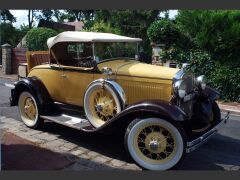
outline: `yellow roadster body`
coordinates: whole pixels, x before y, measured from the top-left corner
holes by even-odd
[[[161,100],[169,101],[171,97],[172,89],[172,81],[173,77],[179,69],[152,65],[133,60],[123,60],[119,59],[119,60],[106,61],[98,64],[97,66],[99,70],[104,67],[108,67],[112,69],[113,73],[110,78],[114,80],[121,85],[126,95],[126,102],[128,105],[144,100],[158,99]],[[28,75],[29,77],[36,76],[44,83],[52,99],[61,102],[74,105],[83,106],[83,97],[86,90],[88,86],[92,81],[100,78],[104,78],[105,75],[98,71],[92,71],[91,69],[78,67],[71,67],[52,65],[47,64],[45,65],[40,65],[33,68]]]

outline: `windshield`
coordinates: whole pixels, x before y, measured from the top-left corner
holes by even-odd
[[[119,58],[134,58],[134,60],[136,56],[138,51],[137,52],[138,46],[136,42],[132,43],[133,42],[99,42],[94,44],[94,53],[95,59],[97,62],[108,59]]]

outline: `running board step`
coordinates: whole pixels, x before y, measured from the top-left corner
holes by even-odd
[[[64,114],[60,114],[62,115],[41,115],[40,117],[47,120],[52,121],[59,124],[70,127],[75,129],[80,130],[87,131],[96,129],[89,123],[89,121],[88,120],[76,117],[71,116]]]

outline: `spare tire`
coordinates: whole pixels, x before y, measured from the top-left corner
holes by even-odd
[[[122,89],[120,85],[113,81],[100,79],[101,80],[96,80],[91,83],[88,87],[85,93],[84,98],[84,108],[85,114],[91,124],[96,128],[100,127],[115,116],[120,112],[121,112],[124,107],[125,101],[125,96]]]

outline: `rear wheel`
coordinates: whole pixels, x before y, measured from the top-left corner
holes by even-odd
[[[134,161],[140,166],[145,169],[152,170],[165,170],[170,169],[177,165],[180,161],[185,153],[186,141],[186,136],[184,131],[180,125],[176,125],[169,122],[165,120],[157,118],[147,118],[145,119],[135,120],[129,124],[125,136],[125,142],[126,148],[128,152]]]
[[[38,101],[36,97],[29,92],[28,91],[24,91],[20,94],[18,104],[18,108],[21,119],[25,125],[31,128],[38,128],[43,122],[41,118],[40,120],[39,111],[39,107],[37,101]]]

